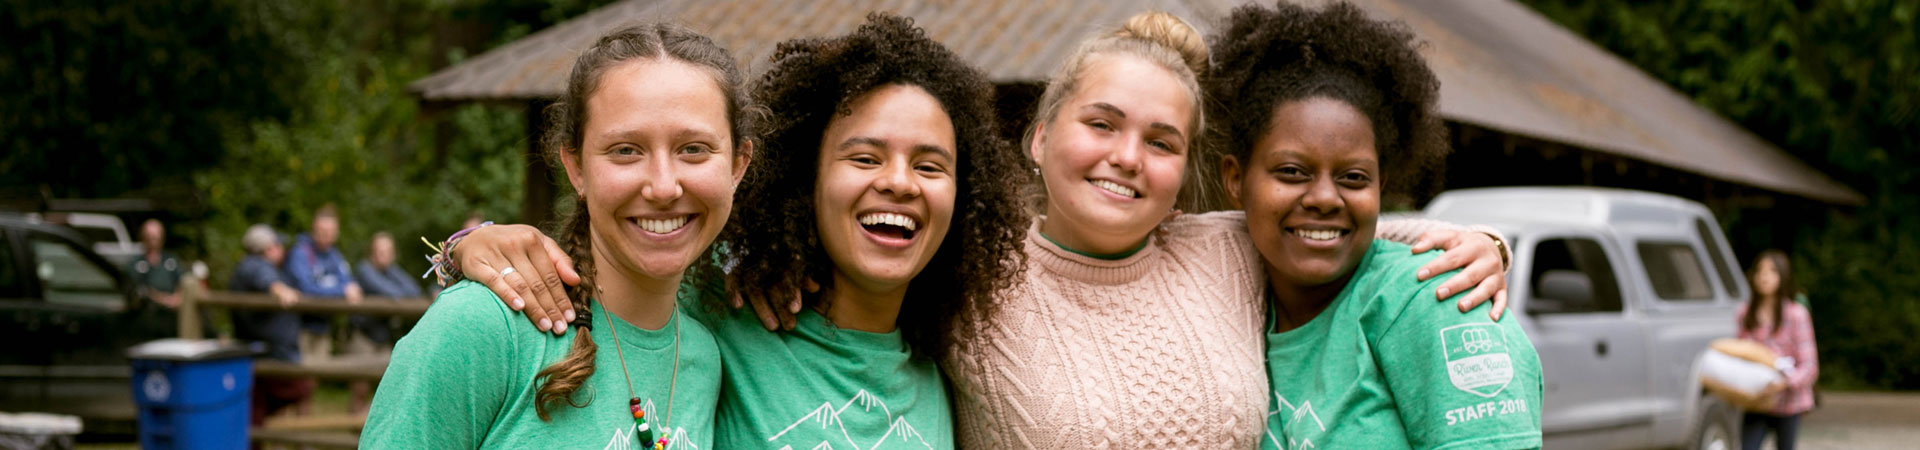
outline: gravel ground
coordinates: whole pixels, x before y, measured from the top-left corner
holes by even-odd
[[[1920,393],[1860,392],[1823,392],[1820,407],[1803,417],[1798,448],[1815,450],[1864,449],[1920,449]],[[1770,443],[1765,448],[1774,448]]]

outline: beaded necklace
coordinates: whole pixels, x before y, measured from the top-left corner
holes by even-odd
[[[615,343],[616,352],[621,362],[622,373],[630,395],[629,408],[635,423],[636,435],[643,444],[652,440],[654,450],[664,450],[669,443],[672,432],[670,422],[672,415],[673,401],[677,383],[680,343],[680,320],[670,316],[670,320],[674,322],[674,360],[670,374],[669,397],[658,440],[654,439],[652,428],[646,419],[640,398],[635,395],[624,357],[623,346],[617,335],[617,327],[613,322],[613,314],[609,313],[607,318],[609,330]],[[592,323],[589,318],[583,322]]]

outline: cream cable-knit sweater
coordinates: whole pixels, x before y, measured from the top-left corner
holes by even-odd
[[[1125,259],[1110,261],[1080,256],[1053,244],[1038,233],[1039,218],[1029,230],[1024,249],[1029,265],[1021,279],[995,299],[997,308],[990,318],[964,314],[944,366],[955,387],[955,430],[960,448],[1114,449],[1125,448],[1254,448],[1266,425],[1267,387],[1264,357],[1264,273],[1239,211],[1182,216],[1168,221],[1145,248]],[[1425,230],[1457,226],[1430,220],[1380,222],[1378,238],[1409,242]]]

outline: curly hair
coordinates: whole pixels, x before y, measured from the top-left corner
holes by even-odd
[[[808,278],[829,284],[834,266],[821,244],[816,227],[814,199],[821,140],[831,119],[851,114],[850,105],[862,95],[885,85],[912,85],[923,89],[938,101],[953,123],[959,159],[956,171],[957,192],[950,233],[924,269],[911,280],[897,323],[916,355],[937,358],[944,354],[953,320],[963,308],[982,308],[1025,267],[1021,248],[1026,219],[1018,206],[1018,179],[1022,159],[997,134],[991,82],[906,18],[886,13],[871,13],[856,31],[839,37],[793,39],[779,44],[772,56],[772,65],[753,87],[755,100],[778,109],[763,130],[764,143],[737,194],[740,210],[722,238],[735,255],[737,287],[765,292],[793,292]]]
[[[1234,10],[1214,40],[1212,76],[1204,82],[1216,124],[1211,134],[1214,150],[1247,162],[1255,143],[1268,132],[1275,110],[1286,102],[1321,97],[1348,103],[1367,117],[1373,129],[1383,180],[1382,195],[1389,197],[1411,196],[1426,174],[1437,173],[1449,149],[1446,131],[1437,110],[1439,82],[1417,51],[1418,41],[1402,22],[1370,20],[1360,8],[1339,1],[1317,11],[1282,1],[1273,8],[1247,4]]]
[[[560,166],[560,157],[580,154],[587,121],[587,101],[599,86],[603,73],[625,61],[667,59],[678,60],[706,70],[725,97],[733,147],[739,152],[750,139],[756,118],[763,113],[745,92],[744,77],[728,51],[708,38],[682,26],[663,23],[648,23],[619,29],[604,36],[578,56],[572,68],[564,97],[546,108],[545,113],[550,128],[541,141],[545,155],[553,165]],[[576,328],[573,345],[564,358],[537,373],[536,413],[543,420],[550,420],[550,409],[562,402],[577,408],[585,406],[574,396],[593,373],[596,350],[587,327]],[[573,208],[565,214],[552,234],[573,261],[581,283],[566,290],[573,308],[578,311],[590,311],[588,302],[598,293],[591,247],[588,206],[584,197],[575,194]],[[686,277],[717,270],[711,257],[696,258]]]

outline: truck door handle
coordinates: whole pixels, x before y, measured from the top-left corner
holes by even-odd
[[[1597,341],[1595,345],[1595,351],[1596,355],[1603,357],[1607,355],[1608,351],[1608,345],[1606,341]]]

